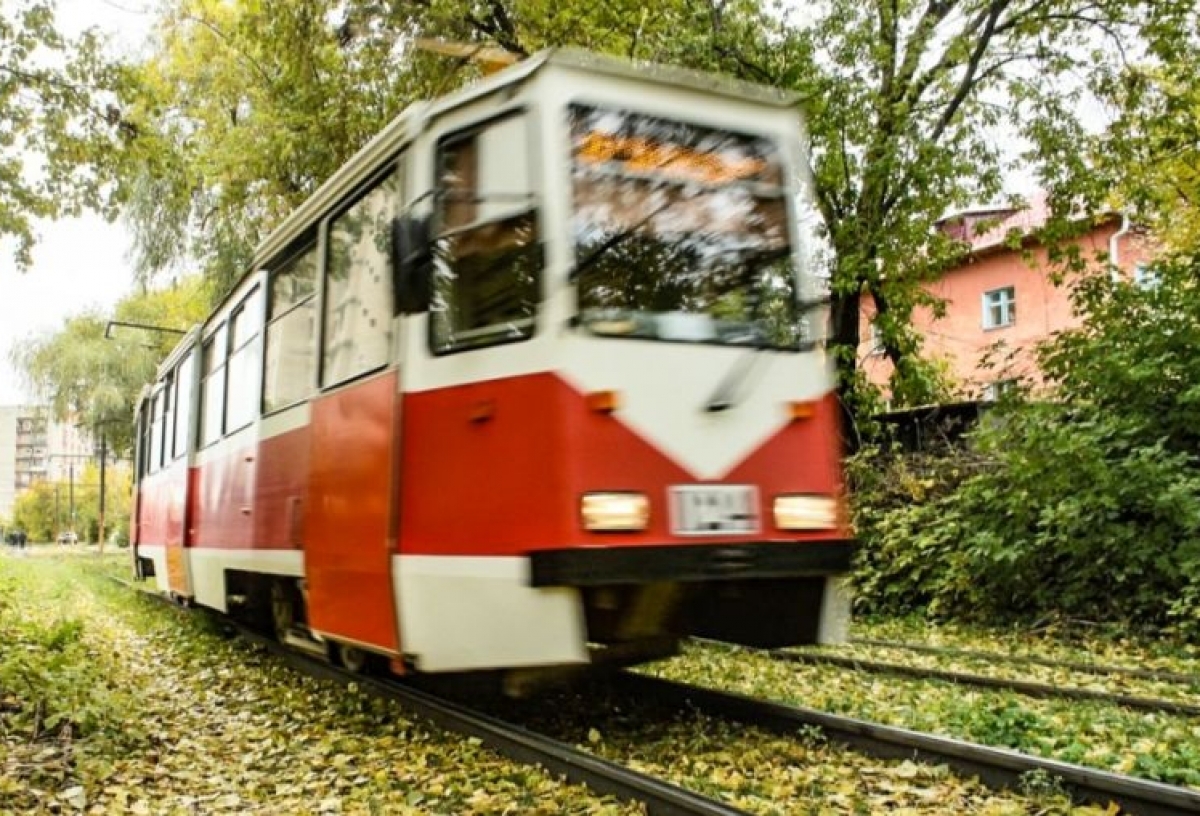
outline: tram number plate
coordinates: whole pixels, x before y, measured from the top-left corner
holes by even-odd
[[[759,528],[758,494],[755,487],[747,485],[682,485],[669,487],[672,531],[676,535],[735,534],[755,533]]]

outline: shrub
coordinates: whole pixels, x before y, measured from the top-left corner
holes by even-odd
[[[864,546],[859,560],[858,585],[864,609],[894,612],[922,609],[937,614],[1008,620],[1057,615],[1100,621],[1120,621],[1174,629],[1192,637],[1200,636],[1200,290],[1200,259],[1182,256],[1160,266],[1157,286],[1144,290],[1102,275],[1084,280],[1073,295],[1085,326],[1052,339],[1042,350],[1039,359],[1052,387],[1052,402],[1017,402],[1001,407],[971,436],[968,448],[940,456],[935,464],[873,450],[861,452],[848,469],[856,491],[856,519]],[[926,475],[913,481],[914,466]]]

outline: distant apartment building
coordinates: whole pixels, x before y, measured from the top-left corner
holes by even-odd
[[[1001,207],[978,208],[953,214],[939,222],[938,228],[970,244],[971,250],[964,261],[924,288],[945,303],[946,315],[937,319],[929,309],[917,310],[913,323],[923,338],[922,355],[946,364],[964,399],[994,399],[1017,381],[1040,382],[1034,355],[1035,346],[1056,332],[1080,325],[1070,302],[1071,277],[1059,283],[1053,282],[1047,248],[1036,240],[1036,230],[1045,224],[1048,213],[1044,197],[1037,197],[1024,209]],[[1114,213],[1092,218],[1089,229],[1074,241],[1093,269],[1110,270],[1131,280],[1140,280],[1153,253],[1147,238]],[[892,372],[873,325],[874,303],[867,299],[863,308],[859,357],[861,367],[873,383],[885,386]],[[1009,239],[1013,230],[1022,238],[1017,249]]]
[[[9,518],[19,494],[39,481],[68,484],[76,480],[84,465],[95,456],[91,437],[72,424],[52,421],[47,408],[38,406],[0,406],[0,518]]]

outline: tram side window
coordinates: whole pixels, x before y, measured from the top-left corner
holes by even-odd
[[[345,381],[382,366],[388,361],[392,337],[393,296],[390,272],[391,224],[398,208],[399,187],[398,174],[392,172],[331,223],[328,238],[322,367],[322,385],[330,385]]]
[[[165,414],[168,390],[161,387],[155,391],[152,401],[150,436],[150,449],[149,472],[153,473],[161,469],[163,461],[163,447],[165,420]]]
[[[202,351],[201,422],[201,445],[208,445],[220,438],[224,430],[223,417],[225,382],[226,332],[225,324],[224,323],[204,341]]]
[[[261,340],[263,316],[262,289],[256,286],[233,311],[229,326],[230,354],[227,367],[226,408],[226,430],[231,431],[238,430],[256,419],[259,402],[261,363]]]
[[[192,374],[194,365],[193,358],[190,351],[176,371],[175,379],[174,416],[171,451],[174,458],[178,458],[186,454],[188,443],[188,435],[190,431],[191,411],[191,392],[193,378]]]
[[[313,245],[272,273],[269,286],[269,323],[266,334],[264,389],[264,410],[268,412],[298,402],[311,393],[315,365],[317,250]]]
[[[151,427],[150,416],[151,404],[149,400],[144,400],[138,408],[138,448],[137,452],[139,477],[144,478],[149,472],[150,450],[150,431]]]
[[[469,133],[455,135],[441,145],[438,158],[437,231],[435,242],[434,293],[430,319],[430,343],[434,353],[445,353],[529,338],[533,334],[538,300],[542,255],[537,233],[534,187],[529,159],[528,121],[525,115],[514,115]]]

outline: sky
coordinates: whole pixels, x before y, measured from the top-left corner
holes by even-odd
[[[10,360],[10,349],[22,340],[57,332],[68,318],[92,309],[109,312],[118,299],[132,291],[131,239],[119,222],[110,224],[95,215],[55,222],[40,222],[32,269],[23,273],[15,268],[11,243],[0,242],[0,405],[27,404],[35,400]],[[149,28],[151,0],[59,0],[58,18],[61,29],[71,34],[93,25],[110,36],[114,49],[139,49]]]

